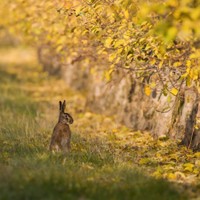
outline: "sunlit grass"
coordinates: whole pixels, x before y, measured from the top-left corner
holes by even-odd
[[[96,115],[84,111],[84,99],[79,95],[74,95],[74,92],[66,89],[64,83],[49,77],[41,72],[41,68],[37,64],[33,56],[23,62],[23,56],[19,64],[17,56],[14,61],[12,57],[12,52],[6,52],[10,54],[8,58],[4,57],[3,61],[0,66],[0,104],[0,199],[87,199],[146,199],[150,200],[161,199],[185,199],[186,195],[177,190],[174,184],[168,182],[161,179],[155,179],[149,176],[137,167],[133,161],[137,156],[135,151],[124,151],[125,146],[121,145],[123,139],[120,135],[116,135],[118,126],[109,118]],[[49,142],[53,127],[57,120],[57,103],[60,98],[67,98],[67,108],[73,115],[75,119],[75,123],[72,127],[72,151],[69,155],[65,156],[61,153],[51,154],[48,149]],[[125,128],[121,128],[121,132],[128,130]]]

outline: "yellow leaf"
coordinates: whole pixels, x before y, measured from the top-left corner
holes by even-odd
[[[200,9],[198,6],[195,10],[194,8],[190,15],[193,20],[197,20],[199,18],[200,14]]]
[[[148,24],[148,23],[149,22],[145,21],[143,22],[142,22],[141,26],[144,26]]]
[[[177,32],[177,28],[175,27],[170,27],[167,32],[167,38],[166,36],[167,41],[172,41],[176,36]]]
[[[108,83],[111,79],[113,70],[115,69],[113,68],[112,68],[107,71],[105,71],[105,76],[107,82],[108,80]]]
[[[172,93],[175,97],[178,93],[178,90],[176,88],[172,88],[170,92],[171,92],[171,95]]]
[[[196,152],[194,155],[195,157],[200,158],[200,152]]]
[[[148,85],[144,87],[146,88],[144,90],[146,95],[149,96],[151,95],[151,89]]]
[[[112,131],[113,133],[117,133],[119,131],[117,129],[113,129]]]
[[[63,45],[58,45],[56,49],[56,52],[59,53],[62,51],[63,47]]]
[[[189,60],[186,61],[186,66],[189,67],[191,67],[191,61]]]
[[[195,162],[195,166],[199,168],[200,168],[200,160],[198,158]],[[200,153],[199,151],[198,153]]]
[[[192,172],[194,167],[194,164],[190,163],[186,163],[182,166],[184,166],[184,170],[187,171]]]
[[[158,66],[160,69],[162,66],[164,61],[161,61]]]
[[[189,76],[187,76],[186,80],[186,84],[187,86],[191,86],[192,81],[191,83],[191,77]]]
[[[157,178],[161,178],[162,177],[162,173],[159,171],[155,171],[152,175]]]
[[[186,78],[188,76],[188,72],[187,72],[183,74],[182,73],[181,78],[185,79],[183,78]]]
[[[114,40],[110,37],[108,37],[105,41],[104,45],[105,47],[110,48],[113,41]]]
[[[173,67],[178,67],[183,63],[179,62],[175,62],[174,64],[173,62]]]
[[[190,76],[193,80],[197,80],[199,75],[199,71],[198,70],[193,68],[193,70],[192,68],[190,72]]]
[[[142,38],[138,41],[142,43],[144,40],[145,42],[145,38]]]
[[[127,34],[124,34],[123,37],[124,39],[129,40],[130,38],[131,37]]]
[[[153,65],[156,63],[156,60],[154,59],[150,61],[150,64]]]
[[[198,175],[200,171],[199,169],[195,168],[193,171],[193,173]]]
[[[120,57],[117,57],[117,58],[114,63],[116,64],[119,63],[120,59]]]
[[[120,54],[123,50],[123,48],[119,48],[117,51],[117,53],[119,53]]]
[[[154,82],[153,82],[150,84],[151,88],[155,88],[156,87],[156,83]]]
[[[109,54],[109,59],[107,59],[111,62],[115,61],[114,60],[117,56],[117,54],[111,54],[110,56]]]
[[[78,6],[77,8],[76,6],[76,12],[75,10],[76,14],[76,15],[80,14],[81,10],[83,9],[82,6]]]
[[[170,103],[171,102],[171,98],[170,94],[167,98],[167,102]]]
[[[125,10],[124,15],[127,20],[129,18],[129,14],[128,10]]]
[[[125,43],[125,40],[121,39],[120,39],[116,41],[114,46],[115,48],[121,46]]]
[[[191,54],[190,55],[190,59],[194,59],[199,58],[199,55],[197,53],[193,53]]]
[[[131,59],[130,58],[132,59],[133,58],[133,54],[129,54],[127,57],[127,59]]]
[[[91,68],[90,70],[90,74],[94,75],[95,73],[96,75],[96,71],[95,68]]]
[[[176,179],[176,175],[173,173],[168,173],[167,176],[168,179],[175,180]]]

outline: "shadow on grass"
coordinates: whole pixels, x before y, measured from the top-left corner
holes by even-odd
[[[103,168],[95,169],[86,169],[81,166],[80,165],[78,170],[76,166],[73,171],[71,164],[60,167],[51,166],[47,169],[38,168],[38,170],[30,170],[26,169],[23,173],[17,170],[13,170],[12,174],[1,176],[0,190],[2,199],[14,199],[18,200],[25,199],[98,199],[121,199],[160,200],[187,199],[182,195],[181,195],[173,188],[172,184],[162,180],[155,180],[155,179],[143,176],[132,168],[117,166],[104,166]]]

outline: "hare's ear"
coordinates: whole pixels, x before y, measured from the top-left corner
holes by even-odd
[[[64,112],[66,105],[66,101],[64,99],[62,106],[62,111]]]
[[[59,101],[59,111],[62,112],[62,103],[63,102]]]

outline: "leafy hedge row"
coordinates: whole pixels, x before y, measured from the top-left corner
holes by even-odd
[[[61,58],[61,62],[79,62],[81,66],[85,66],[90,68],[91,73],[95,73],[99,70],[104,70],[104,78],[108,81],[112,81],[112,74],[117,70],[123,70],[137,78],[142,80],[145,84],[145,91],[148,96],[161,84],[161,92],[166,95],[170,93],[176,95],[180,92],[182,87],[194,85],[199,91],[200,85],[200,30],[198,26],[200,23],[200,0],[170,0],[166,1],[162,0],[154,0],[150,1],[146,0],[67,0],[58,1],[44,0],[39,1],[29,0],[2,0],[3,9],[1,15],[2,27],[9,28],[10,32],[17,34],[21,37],[26,35],[26,40],[38,46],[47,45],[57,53]]]

